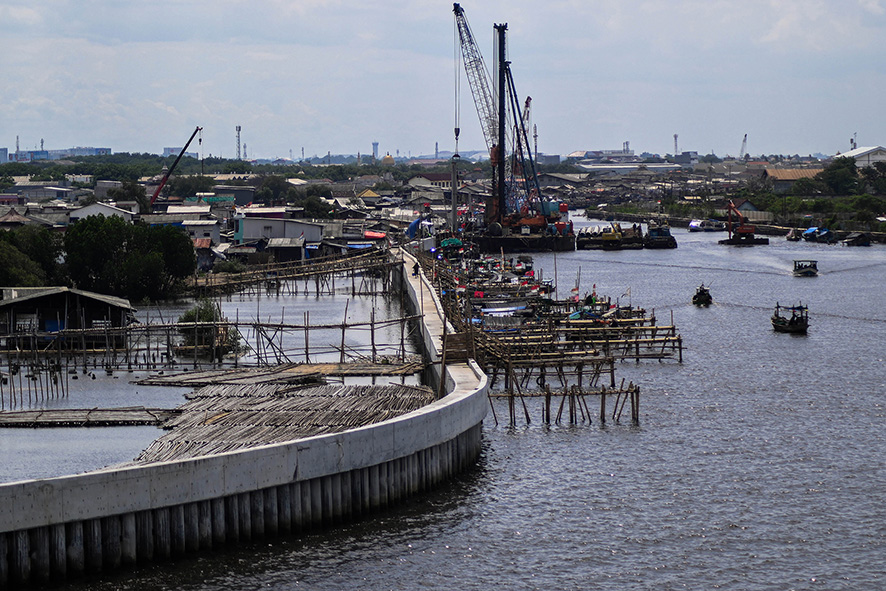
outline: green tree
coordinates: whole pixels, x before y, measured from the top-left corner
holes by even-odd
[[[793,183],[789,192],[793,195],[812,195],[821,194],[826,188],[822,181],[811,178],[801,178]]]
[[[12,176],[5,172],[0,178],[0,192],[5,191],[15,185],[15,181]]]
[[[91,216],[72,225],[65,236],[68,266],[71,278],[79,288],[126,297],[134,301],[166,297],[174,293],[184,278],[192,274],[196,266],[193,244],[188,236],[180,229],[170,226],[150,227],[144,224],[130,225],[118,216]]]
[[[33,287],[45,285],[42,269],[39,265],[9,242],[0,237],[0,274],[0,285],[15,287],[19,286],[24,287],[28,286]]]
[[[184,338],[185,346],[205,347],[205,353],[215,352],[218,359],[228,352],[238,352],[240,348],[240,335],[236,328],[216,325],[227,321],[218,304],[208,299],[201,299],[194,306],[179,317],[178,322],[180,324],[179,331]],[[212,326],[187,327],[186,323],[212,323]]]
[[[297,189],[282,176],[278,175],[269,175],[261,178],[255,193],[255,200],[260,203],[273,204],[284,203],[291,200],[297,193]]]
[[[108,192],[108,196],[116,201],[134,201],[138,203],[140,213],[151,213],[151,208],[150,199],[147,195],[146,188],[135,180],[127,179],[123,179],[120,187],[111,188]]]
[[[822,181],[829,190],[832,195],[850,195],[855,193],[858,185],[858,175],[855,158],[838,157],[820,173],[815,178]]]
[[[63,266],[60,262],[63,258],[63,240],[62,235],[47,228],[34,225],[26,225],[7,233],[7,238],[18,250],[37,264],[41,271],[40,276],[45,285],[62,285],[67,283],[67,278]]]
[[[120,274],[126,255],[126,247],[130,236],[129,223],[117,216],[91,216],[79,221],[69,227],[65,235],[65,244],[69,273],[74,284],[81,289],[122,296],[123,284]]]
[[[222,167],[224,174],[247,174],[252,172],[252,164],[247,161],[237,160],[225,162]]]
[[[168,190],[164,190],[165,193],[186,198],[193,197],[198,193],[205,192],[210,192],[215,184],[214,178],[207,176],[195,175],[193,176],[177,176],[171,179],[167,184]]]

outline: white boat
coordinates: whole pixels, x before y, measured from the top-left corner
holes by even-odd
[[[695,219],[690,222],[688,230],[691,232],[703,231],[707,232],[718,231],[726,231],[726,223],[715,219],[699,220]]]

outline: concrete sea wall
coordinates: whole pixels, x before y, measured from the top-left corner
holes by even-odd
[[[94,573],[166,559],[229,544],[326,527],[377,511],[434,486],[472,465],[480,452],[482,421],[488,408],[486,375],[472,363],[446,366],[444,376],[438,363],[432,377],[445,380],[447,396],[424,408],[385,422],[339,433],[207,457],[0,485],[0,588],[59,581],[86,573]],[[414,309],[425,311],[422,335],[431,364],[440,359],[443,319],[433,291],[423,278],[401,272],[400,281]]]

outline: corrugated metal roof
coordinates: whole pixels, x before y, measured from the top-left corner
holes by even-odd
[[[784,181],[797,180],[803,178],[813,178],[824,170],[821,168],[810,168],[806,169],[794,168],[789,169],[773,168],[767,168],[765,172],[768,177],[777,180]]]
[[[103,294],[65,287],[48,287],[44,288],[37,288],[30,292],[15,298],[0,301],[0,306],[6,306],[49,295],[53,295],[67,292],[101,302],[115,307],[127,309],[133,309],[129,301],[125,299]],[[22,291],[20,287],[16,291]]]
[[[305,241],[304,237],[299,237],[297,238],[273,238],[269,239],[267,247],[270,248],[301,247],[303,246]]]

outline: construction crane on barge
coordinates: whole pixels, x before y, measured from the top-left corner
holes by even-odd
[[[497,37],[497,56],[498,92],[493,96],[490,76],[461,6],[455,2],[453,10],[459,38],[462,62],[470,86],[493,169],[493,193],[487,201],[484,219],[488,233],[501,235],[507,227],[525,229],[538,233],[547,231],[550,224],[560,221],[560,207],[542,200],[527,127],[531,98],[527,98],[521,111],[505,48],[507,24],[494,24]],[[505,138],[507,129],[513,130],[511,138]],[[513,116],[513,127],[509,122],[509,116]],[[456,127],[456,140],[460,131]]]

